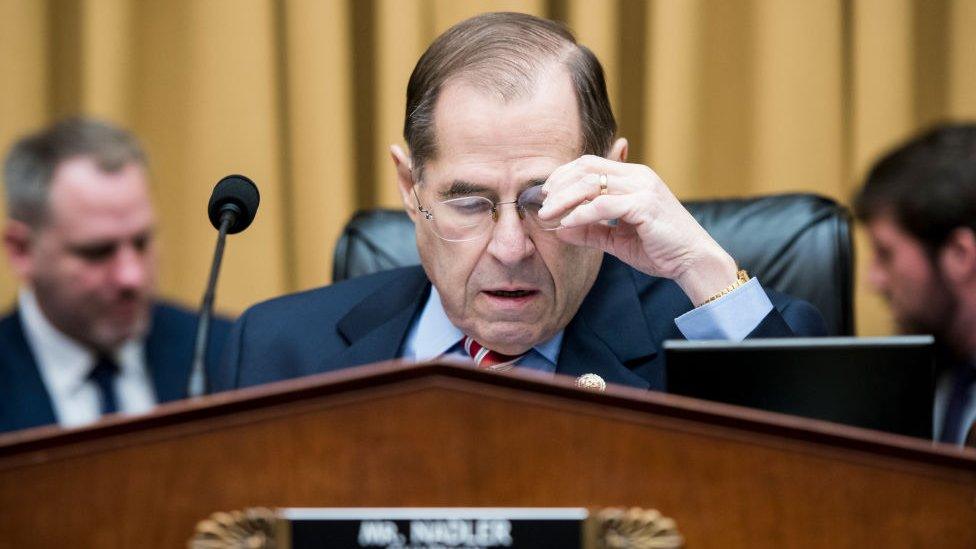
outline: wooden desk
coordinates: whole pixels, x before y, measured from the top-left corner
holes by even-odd
[[[976,453],[908,438],[667,395],[613,387],[602,394],[577,390],[572,379],[551,379],[525,372],[497,375],[447,363],[404,366],[386,363],[166,405],[146,417],[110,419],[94,427],[68,431],[44,428],[0,436],[0,547],[180,547],[191,536],[195,523],[214,511],[259,506],[517,506],[652,507],[675,519],[690,548],[783,547],[976,547]]]

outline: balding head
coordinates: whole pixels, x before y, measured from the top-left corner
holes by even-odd
[[[460,80],[487,93],[496,94],[502,101],[510,101],[532,93],[540,76],[552,72],[546,68],[555,63],[565,66],[572,80],[582,133],[580,154],[606,155],[617,128],[608,98],[602,67],[591,51],[577,42],[571,32],[559,23],[521,13],[489,13],[468,19],[452,27],[434,41],[415,66],[408,85],[404,137],[410,149],[415,180],[422,181],[424,163],[437,157],[437,140],[434,130],[434,114],[437,100],[446,83]]]

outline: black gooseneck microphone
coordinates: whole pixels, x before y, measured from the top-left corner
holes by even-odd
[[[196,397],[204,394],[208,386],[205,369],[205,357],[209,339],[210,325],[215,295],[215,289],[227,234],[236,234],[246,229],[254,219],[261,198],[256,186],[249,178],[239,175],[230,175],[221,179],[214,188],[208,206],[208,214],[212,225],[219,231],[208,282],[203,298],[198,321],[191,372],[187,388],[188,397]]]

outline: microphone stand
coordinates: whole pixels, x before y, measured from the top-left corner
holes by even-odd
[[[191,372],[187,388],[187,395],[192,398],[202,396],[208,389],[205,367],[205,357],[208,344],[211,320],[217,280],[221,263],[227,232],[236,220],[239,210],[235,205],[226,205],[221,215],[218,236],[208,282],[201,307],[197,328]]]

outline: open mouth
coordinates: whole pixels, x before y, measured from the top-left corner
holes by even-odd
[[[538,293],[533,290],[487,290],[484,292],[494,297],[509,298],[517,298],[526,297]]]

